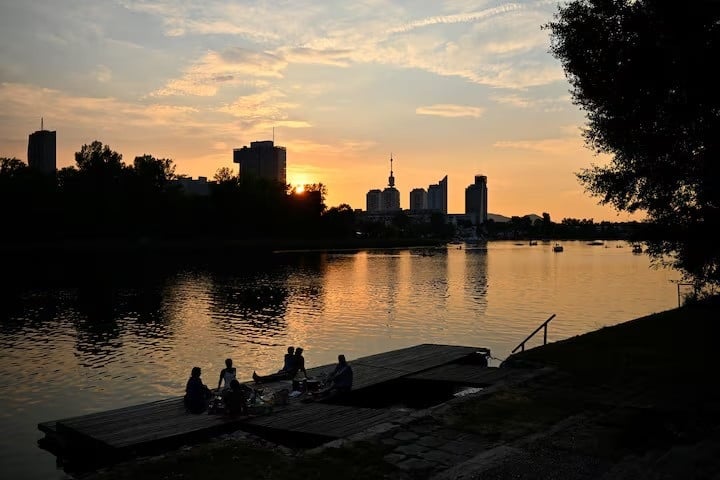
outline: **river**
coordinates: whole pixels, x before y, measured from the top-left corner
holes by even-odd
[[[564,252],[553,252],[552,245],[490,241],[486,249],[451,245],[438,250],[411,249],[333,252],[278,253],[260,258],[241,257],[214,264],[189,263],[171,268],[95,268],[92,273],[58,272],[52,282],[24,282],[14,287],[12,301],[0,309],[0,428],[0,471],[6,479],[61,479],[64,475],[52,455],[38,447],[38,423],[182,394],[192,366],[201,366],[205,383],[214,388],[226,357],[232,357],[241,380],[250,379],[252,372],[265,373],[277,370],[288,345],[304,347],[307,367],[333,363],[340,352],[352,358],[423,343],[456,344],[490,348],[496,365],[546,318],[556,314],[548,329],[548,342],[556,341],[678,306],[677,271],[651,268],[648,256],[633,254],[628,243],[611,241],[592,246],[584,242],[564,242]],[[540,334],[527,347],[543,342]]]

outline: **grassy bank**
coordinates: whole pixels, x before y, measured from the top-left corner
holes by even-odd
[[[541,478],[536,469],[552,455],[558,458],[550,467],[558,478],[710,478],[720,470],[720,391],[716,379],[720,358],[716,353],[720,330],[720,302],[715,301],[681,308],[649,316],[527,351],[507,359],[504,368],[543,368],[547,373],[520,384],[509,385],[481,396],[454,403],[434,414],[460,435],[465,432],[483,435],[489,448],[507,445],[537,455],[527,466],[516,460],[496,467],[487,478]],[[248,440],[224,441],[210,443],[155,459],[131,462],[92,476],[93,480],[184,478],[221,479],[236,471],[238,477],[272,479],[401,478],[403,474],[382,459],[387,452],[382,443],[365,442],[310,455],[281,448],[265,448]],[[578,462],[589,462],[593,467],[581,475],[577,469]],[[563,467],[563,459],[574,467]]]

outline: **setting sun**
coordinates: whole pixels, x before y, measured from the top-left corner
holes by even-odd
[[[304,192],[304,185],[300,184],[296,185],[295,184],[293,189],[296,194],[300,194]]]

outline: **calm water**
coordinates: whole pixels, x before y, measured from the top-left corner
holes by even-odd
[[[555,341],[677,306],[676,272],[652,269],[646,255],[634,255],[626,243],[607,242],[606,246],[590,246],[582,242],[566,242],[564,253],[552,253],[551,244],[517,245],[511,242],[492,242],[486,250],[452,247],[426,256],[418,249],[337,253],[277,254],[270,258],[167,270],[135,269],[106,271],[100,268],[81,275],[60,272],[53,281],[42,286],[22,284],[14,288],[9,304],[0,309],[0,428],[0,475],[4,478],[63,478],[53,456],[35,445],[41,436],[36,423],[182,394],[191,366],[202,366],[204,382],[215,387],[225,358],[232,356],[241,379],[249,379],[254,369],[261,373],[278,369],[287,345],[303,346],[308,367],[334,362],[338,353],[344,353],[348,359],[421,343],[459,344],[491,348],[493,356],[503,360],[518,343],[553,313],[557,316],[550,325],[548,341]]]

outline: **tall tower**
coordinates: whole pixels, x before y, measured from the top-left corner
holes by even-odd
[[[393,159],[391,153],[390,162],[390,175],[388,178],[388,186],[382,191],[381,202],[381,210],[388,211],[396,211],[400,210],[400,193],[395,187],[395,180],[392,168]]]
[[[56,171],[56,131],[44,130],[43,120],[41,117],[41,129],[29,135],[27,159],[29,167],[48,175],[54,175]]]
[[[392,155],[391,153],[390,162],[390,175],[388,178],[388,186],[390,187],[394,187],[395,183],[395,181],[392,168],[392,164],[393,160]]]
[[[233,150],[233,162],[239,164],[239,172],[240,176],[252,176],[269,180],[273,180],[286,185],[286,151],[285,147],[275,146],[273,141],[258,141],[250,143],[250,147],[245,146]]]
[[[473,222],[477,225],[487,222],[487,214],[488,210],[487,199],[488,192],[487,185],[487,177],[483,175],[475,175],[475,183],[467,187],[465,191],[465,213],[472,216]]]

